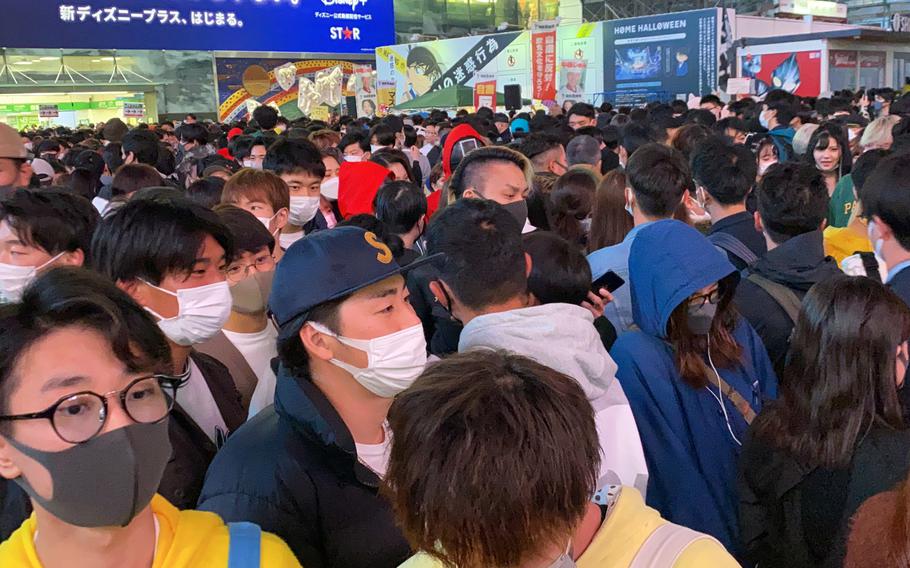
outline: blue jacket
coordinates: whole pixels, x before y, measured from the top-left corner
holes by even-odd
[[[738,549],[738,533],[736,479],[740,445],[733,437],[743,441],[748,426],[738,410],[726,397],[720,396],[726,410],[727,419],[714,395],[707,388],[695,389],[684,382],[675,366],[672,348],[665,340],[667,323],[673,310],[697,291],[735,272],[733,265],[696,230],[674,219],[652,223],[640,232],[633,243],[629,262],[633,316],[641,331],[626,333],[619,338],[610,352],[618,366],[617,377],[626,393],[638,425],[650,475],[647,494],[648,505],[658,509],[667,520],[717,537],[732,553]],[[776,398],[777,380],[766,352],[758,336],[745,320],[741,319],[732,334],[743,350],[742,363],[731,369],[718,368],[719,375],[749,402],[757,414],[762,408],[762,399]]]
[[[790,159],[793,155],[793,150],[792,145],[795,134],[795,130],[789,126],[778,126],[768,132],[768,133],[778,152],[778,158],[780,162],[784,162]]]

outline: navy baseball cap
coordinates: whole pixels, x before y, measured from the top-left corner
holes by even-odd
[[[289,326],[288,330],[284,329],[288,324],[303,319],[316,306],[352,294],[358,290],[390,277],[410,270],[433,260],[439,255],[424,257],[404,267],[399,266],[388,246],[373,233],[357,227],[347,226],[317,232],[298,241],[289,248],[276,268],[268,307],[275,322],[283,330],[293,334],[299,325]]]

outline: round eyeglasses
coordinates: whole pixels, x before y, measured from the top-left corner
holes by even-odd
[[[49,420],[57,435],[66,442],[76,444],[87,442],[102,431],[109,413],[108,399],[116,396],[127,415],[135,422],[149,424],[161,421],[168,415],[175,403],[177,389],[186,382],[177,377],[161,375],[152,375],[135,379],[124,389],[103,394],[86,391],[75,393],[62,398],[46,409],[40,412],[6,416],[0,416],[0,421],[9,421],[43,419]]]

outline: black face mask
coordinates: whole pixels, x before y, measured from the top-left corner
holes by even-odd
[[[451,309],[453,302],[444,284],[440,280],[436,280],[436,282],[440,287],[445,298],[445,305],[437,297],[436,301],[449,316],[452,321],[456,322],[461,325],[464,325],[462,321],[454,315]]]
[[[526,223],[528,218],[528,209],[526,200],[522,199],[522,200],[510,203],[503,206],[516,220],[519,224],[520,229],[524,229]]]

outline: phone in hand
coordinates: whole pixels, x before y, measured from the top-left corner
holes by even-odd
[[[607,289],[611,293],[612,293],[625,284],[625,280],[613,271],[607,271],[607,272],[595,280],[592,284],[591,290],[596,294],[599,294],[600,289],[603,288]]]

